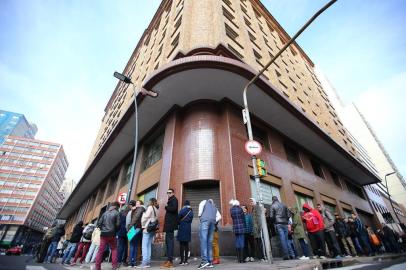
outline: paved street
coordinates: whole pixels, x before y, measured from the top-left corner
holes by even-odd
[[[238,264],[230,257],[228,258],[222,258],[222,263],[214,267],[217,269],[228,269],[237,270],[242,269],[287,269],[304,270],[323,269],[321,265],[326,267],[326,263],[334,262],[334,260],[326,260],[322,261],[314,260],[305,261],[295,260],[287,261],[277,260],[271,265],[264,263],[255,263]],[[337,269],[347,270],[358,269],[379,270],[377,269],[397,270],[406,269],[406,256],[395,255],[397,256],[387,256],[375,257],[365,257],[350,259],[346,259],[342,261],[342,265],[348,265]],[[87,264],[85,265],[73,267],[65,266],[58,264],[38,264],[34,262],[31,256],[0,256],[0,270],[57,270],[68,269],[66,270],[92,269],[92,265]],[[190,269],[196,270],[199,260],[197,259],[191,261],[190,266],[178,266],[177,269],[192,270]],[[160,269],[160,264],[163,262],[153,262],[151,269]],[[104,263],[101,268],[108,270],[112,269],[111,264]],[[119,269],[132,269],[134,268],[123,267]],[[329,267],[333,268],[331,263]]]

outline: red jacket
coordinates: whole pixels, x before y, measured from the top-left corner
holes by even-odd
[[[324,229],[324,225],[322,216],[320,214],[317,210],[312,208],[306,203],[303,205],[303,209],[307,209],[310,211],[308,212],[305,211],[302,217],[303,220],[305,224],[307,231],[312,233],[320,231]]]

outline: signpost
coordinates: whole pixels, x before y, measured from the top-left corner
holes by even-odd
[[[254,140],[250,140],[245,143],[245,149],[247,152],[249,154],[253,156],[258,155],[262,152],[262,147],[260,143]]]
[[[119,203],[121,205],[126,203],[127,195],[127,193],[123,192],[121,193],[120,193],[117,199],[117,200]]]

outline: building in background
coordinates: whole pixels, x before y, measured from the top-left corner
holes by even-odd
[[[77,221],[93,222],[106,210],[109,202],[116,200],[119,193],[128,191],[130,181],[134,144],[134,97],[138,103],[139,141],[132,198],[138,197],[146,201],[155,196],[164,206],[167,188],[173,188],[181,204],[187,199],[196,213],[199,201],[212,198],[223,215],[220,233],[222,255],[233,255],[233,240],[228,201],[235,198],[247,205],[250,197],[257,197],[250,157],[244,150],[247,137],[241,114],[243,104],[242,95],[244,86],[278,51],[291,38],[258,0],[207,0],[203,1],[163,0],[122,72],[132,79],[136,89],[145,88],[159,93],[158,98],[144,97],[127,84],[119,82],[105,108],[105,114],[84,174],[58,215],[62,219],[68,219],[66,228],[69,235]],[[379,181],[376,173],[360,160],[353,142],[314,71],[314,64],[298,44],[293,43],[249,90],[248,97],[252,118],[254,138],[263,145],[263,152],[257,156],[265,161],[268,172],[261,182],[265,205],[270,205],[272,196],[277,196],[289,206],[301,206],[305,202],[314,205],[321,202],[332,211],[346,216],[356,211],[366,224],[376,228],[378,221],[362,187]],[[192,224],[193,238],[192,245],[198,245],[198,220],[197,215]],[[280,256],[276,238],[272,238],[274,256]],[[165,211],[161,211],[159,219],[163,221]],[[198,247],[192,247],[192,257],[195,253]],[[157,247],[162,247],[158,240]]]
[[[60,192],[62,192],[63,196],[63,202],[65,202],[67,200],[74,189],[77,183],[73,180],[75,179],[65,179],[62,184],[60,188]]]
[[[363,115],[359,110],[354,103],[345,105],[338,93],[320,69],[317,69],[316,72],[323,86],[329,94],[331,101],[334,105],[339,116],[341,117],[349,135],[354,143],[354,147],[357,149],[359,161],[376,173],[383,182],[365,186],[365,190],[378,217],[380,222],[388,223],[399,231],[401,230],[399,222],[406,224],[406,181],[400,173],[371,126]],[[387,181],[389,193],[394,202],[392,208],[386,186],[385,177]]]
[[[63,194],[59,191],[65,176],[68,164],[62,145],[55,143],[13,136],[6,136],[4,142],[0,146],[0,246],[27,244],[38,242],[42,236],[46,227],[49,227],[55,219],[57,214],[63,203]]]
[[[4,142],[5,136],[9,135],[16,136],[33,139],[37,131],[37,126],[34,124],[28,122],[23,114],[16,113],[2,110],[0,110],[0,144]]]

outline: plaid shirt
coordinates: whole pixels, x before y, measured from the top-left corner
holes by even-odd
[[[253,222],[252,215],[250,214],[245,214],[245,220],[244,233],[247,234],[252,234],[253,232]]]
[[[236,234],[243,234],[245,230],[244,226],[245,222],[244,212],[243,211],[241,207],[237,206],[233,206],[230,210],[230,213],[233,220],[233,232]]]

